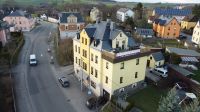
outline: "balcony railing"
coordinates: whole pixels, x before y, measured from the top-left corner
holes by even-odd
[[[114,59],[118,58],[125,57],[138,54],[141,52],[140,49],[136,49],[132,50],[124,51],[117,53],[112,52],[104,51],[101,53],[106,57],[110,57],[108,58]]]

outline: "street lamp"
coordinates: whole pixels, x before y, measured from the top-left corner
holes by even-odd
[[[82,63],[78,66],[81,68],[81,91],[83,91],[83,59],[81,57],[81,62],[79,63]]]

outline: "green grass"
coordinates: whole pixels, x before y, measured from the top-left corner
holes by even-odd
[[[165,96],[167,92],[167,90],[160,90],[152,86],[148,86],[148,87],[140,91],[133,95],[128,98],[128,102],[133,103],[134,106],[139,108],[140,109],[145,112],[156,112],[158,107],[158,106],[161,96]]]
[[[184,46],[183,42],[181,43],[180,43],[175,39],[162,39],[156,38],[154,39],[144,39],[143,42],[144,44],[149,46],[156,47],[161,47],[163,45],[169,47],[175,47],[184,48]]]
[[[199,82],[200,82],[200,67],[197,71],[193,71],[193,73],[196,74],[191,76],[193,77],[190,77],[194,79]]]

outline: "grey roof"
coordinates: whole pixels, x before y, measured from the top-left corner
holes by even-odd
[[[178,72],[185,76],[193,75],[195,74],[179,66],[173,64],[169,64],[168,66]]]
[[[85,30],[87,33],[89,37],[93,38],[95,33],[96,28],[95,27],[91,28],[93,27],[89,28],[85,28]]]
[[[77,22],[79,23],[84,22],[84,20],[80,13],[78,12],[62,12],[60,15],[60,23],[67,23],[67,17],[71,15],[75,16],[76,18],[77,16]]]
[[[175,18],[171,18],[169,19],[156,19],[154,20],[155,24],[159,24],[163,26],[164,25],[169,24],[167,23],[171,22],[172,19],[177,19]]]
[[[92,41],[91,43],[91,47],[96,49],[98,50],[102,50],[102,49],[110,51],[112,50],[112,46],[111,42],[120,32],[124,32],[122,30],[114,28],[112,30],[110,24],[112,22],[105,21],[101,21],[101,22],[94,24],[89,24],[85,27],[85,31],[86,31],[89,37],[89,39],[90,37]],[[129,46],[133,47],[137,45],[133,39],[133,38],[127,36],[128,38],[128,46]],[[93,40],[99,41],[98,42],[98,46],[94,46],[94,42]]]
[[[117,35],[118,36],[121,31],[122,30],[113,30],[115,31],[112,30],[110,34],[110,36],[111,34],[110,39],[114,39]]]
[[[30,17],[31,16],[27,13],[21,10],[17,10],[13,12],[8,15],[9,16],[15,17],[18,16],[26,17]]]
[[[186,49],[176,48],[170,47],[165,48],[169,51],[167,52],[178,54],[176,55],[187,56],[200,57],[200,53],[197,52],[197,51]]]
[[[117,11],[124,12],[124,13],[131,9],[127,8],[121,8]]]
[[[162,53],[160,52],[156,52],[151,54],[155,61],[159,61],[164,60],[164,57]]]

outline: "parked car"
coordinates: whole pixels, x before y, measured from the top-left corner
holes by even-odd
[[[167,69],[161,68],[153,68],[155,69],[151,69],[150,72],[151,73],[158,75],[164,78],[166,78],[168,76],[168,72]]]
[[[92,96],[94,97],[90,97],[86,102],[86,106],[90,109],[93,109],[105,104],[106,104],[107,100],[103,97],[102,96],[98,97]]]
[[[61,77],[59,78],[58,79],[58,80],[63,87],[69,87],[70,85],[70,84],[69,80],[65,77]]]
[[[187,39],[187,36],[180,35],[179,38],[179,39],[183,40],[181,39]]]

